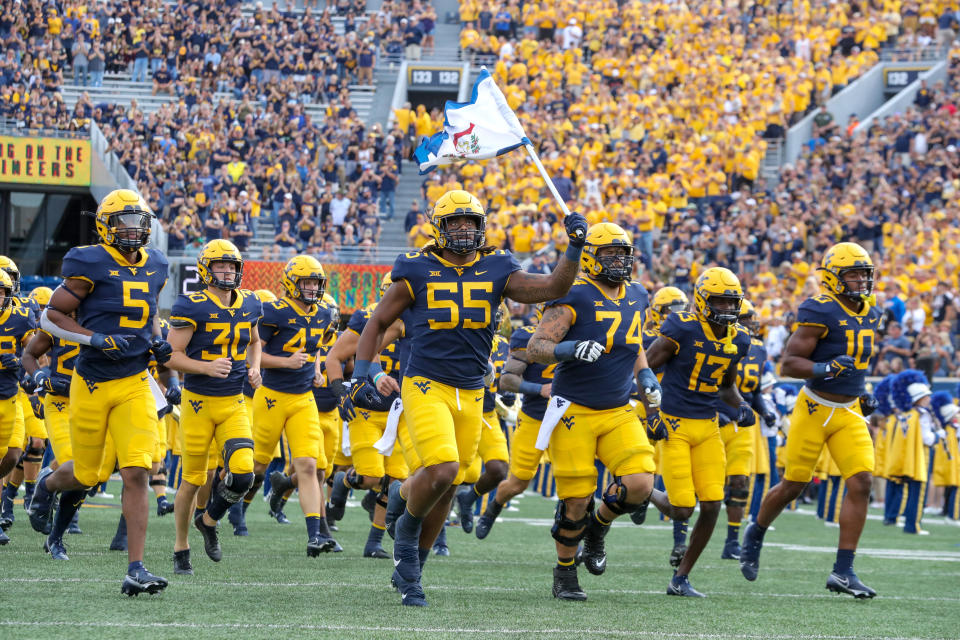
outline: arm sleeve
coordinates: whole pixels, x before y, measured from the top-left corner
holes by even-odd
[[[49,333],[66,341],[88,346],[91,344],[91,336],[80,334],[63,329],[50,320],[45,309],[41,316],[41,328]]]

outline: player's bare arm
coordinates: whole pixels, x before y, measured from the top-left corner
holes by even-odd
[[[36,371],[40,369],[39,359],[51,349],[52,345],[52,341],[49,335],[42,331],[37,331],[33,335],[23,351],[21,359],[21,364],[28,374],[33,375]]]
[[[248,380],[253,388],[258,388],[262,382],[261,371],[261,363],[263,354],[262,349],[262,343],[257,326],[254,326],[251,333],[246,355],[246,362],[248,370]]]
[[[563,340],[573,323],[573,313],[567,306],[558,305],[549,307],[544,311],[543,316],[534,334],[530,339],[527,346],[527,357],[531,361],[549,364],[559,362],[554,353],[557,345]]]
[[[519,271],[514,272],[510,277],[504,292],[505,296],[518,302],[532,304],[556,299],[561,297],[568,292],[579,271],[579,263],[563,256],[551,274],[536,274]]]
[[[814,362],[809,359],[824,331],[822,327],[801,325],[797,329],[788,340],[781,363],[781,375],[791,377],[805,379],[813,377],[813,368]]]
[[[502,370],[499,386],[500,390],[515,393],[519,392],[523,374],[529,364],[525,350],[521,350],[511,353]]]
[[[49,322],[66,331],[86,336],[92,336],[93,332],[83,327],[73,318],[69,314],[77,309],[82,301],[92,289],[91,282],[74,278],[67,278],[54,292],[47,308],[42,315],[45,324]]]
[[[651,345],[647,350],[640,352],[644,357],[649,368],[656,370],[665,365],[677,352],[678,348],[676,343],[660,335]]]
[[[399,319],[402,312],[413,303],[413,298],[406,283],[401,280],[392,284],[376,307],[365,327],[358,341],[356,353],[357,360],[373,361],[379,351],[379,347],[384,344],[384,339],[388,329]],[[378,382],[383,385],[388,393],[399,392],[399,386],[395,380],[389,376],[382,376]],[[385,390],[378,385],[378,390],[383,394]]]

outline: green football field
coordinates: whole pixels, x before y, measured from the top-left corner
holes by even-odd
[[[960,530],[928,515],[925,525],[933,535],[918,538],[881,524],[874,509],[866,527],[855,566],[860,576],[880,594],[870,602],[828,593],[823,586],[833,563],[837,531],[816,520],[810,507],[783,515],[766,538],[759,580],[749,584],[741,576],[736,562],[719,560],[725,529],[720,527],[692,576],[692,584],[709,596],[705,601],[665,596],[671,573],[667,560],[672,545],[671,528],[653,513],[644,528],[618,523],[608,537],[608,570],[597,578],[580,569],[581,584],[590,597],[586,603],[558,602],[551,597],[551,570],[555,557],[549,531],[553,502],[531,494],[514,501],[519,510],[506,512],[483,543],[454,526],[448,529],[451,557],[431,557],[424,571],[424,587],[431,606],[425,609],[404,608],[389,584],[391,560],[362,559],[361,552],[369,526],[365,511],[350,507],[337,535],[346,552],[308,560],[305,554],[305,529],[295,501],[286,508],[294,524],[283,526],[267,518],[266,505],[258,500],[248,512],[251,537],[236,538],[226,523],[221,527],[224,558],[218,565],[206,559],[198,533],[192,534],[194,577],[175,576],[172,571],[173,516],[151,517],[146,565],[172,582],[162,595],[131,598],[120,595],[120,582],[126,567],[126,553],[107,551],[119,514],[116,500],[95,499],[81,511],[82,536],[67,536],[69,562],[55,562],[41,551],[42,537],[32,531],[19,503],[9,545],[0,548],[0,638],[68,637],[73,638],[415,638],[754,638],[761,639],[826,638],[960,638]]]

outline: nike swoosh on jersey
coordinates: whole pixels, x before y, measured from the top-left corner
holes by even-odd
[[[476,271],[473,273],[477,276],[487,273],[487,270],[483,270],[485,271]]]
[[[628,304],[629,306],[633,306],[638,301],[629,301]]]
[[[155,271],[146,271],[146,275],[149,276],[151,276],[155,274],[157,272]]]

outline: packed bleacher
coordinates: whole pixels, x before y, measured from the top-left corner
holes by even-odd
[[[956,69],[951,72],[950,86],[924,88],[912,110],[860,131],[856,121],[837,123],[822,104],[874,64],[885,47],[915,55],[916,47],[947,47],[956,66],[958,15],[948,4],[912,3],[803,5],[785,16],[760,3],[740,10],[709,2],[679,4],[591,3],[588,10],[579,3],[509,3],[461,2],[461,47],[485,59],[571,208],[583,212],[591,223],[607,220],[619,223],[632,235],[639,255],[637,275],[651,287],[673,284],[687,291],[704,267],[717,263],[731,267],[747,285],[767,326],[768,350],[775,359],[782,351],[798,301],[816,291],[816,261],[835,241],[851,238],[875,252],[878,262],[878,302],[887,308],[888,323],[876,374],[919,366],[932,377],[959,373],[955,347],[960,346],[956,270],[960,255],[956,194],[960,186]],[[534,260],[530,269],[544,269],[564,250],[565,237],[555,204],[526,156],[513,154],[432,174],[423,186],[425,200],[455,185],[477,192],[489,206],[488,240]],[[759,168],[767,142],[781,138],[789,126],[817,108],[815,138],[795,166],[786,166],[777,185],[766,185]],[[429,238],[429,225],[412,210],[405,223],[411,246],[421,246]],[[395,114],[400,126],[414,137],[430,121],[422,113],[403,109]]]
[[[348,85],[372,83],[377,56],[405,56],[404,38],[431,48],[435,10],[388,0],[372,15],[356,0],[328,3],[324,11],[309,1],[303,13],[251,3],[145,2],[134,4],[73,1],[54,4],[33,0],[3,9],[0,30],[5,52],[0,61],[0,115],[26,129],[85,130],[92,119],[101,127],[125,168],[151,200],[169,233],[171,253],[196,251],[207,239],[228,237],[245,249],[262,218],[272,221],[274,230],[262,257],[281,259],[297,250],[328,256],[344,246],[373,247],[380,236],[380,217],[392,218],[396,183],[402,163],[401,142],[378,126],[368,127],[351,106]],[[134,82],[152,84],[152,93],[169,95],[172,101],[154,113],[145,113],[136,102],[121,104],[94,100],[84,93],[70,109],[59,92],[64,82],[99,88],[106,73],[127,76]],[[323,122],[313,122],[303,107],[309,104],[328,104]],[[339,34],[332,23],[334,14],[343,19]],[[391,32],[400,33],[401,47],[395,47]]]

